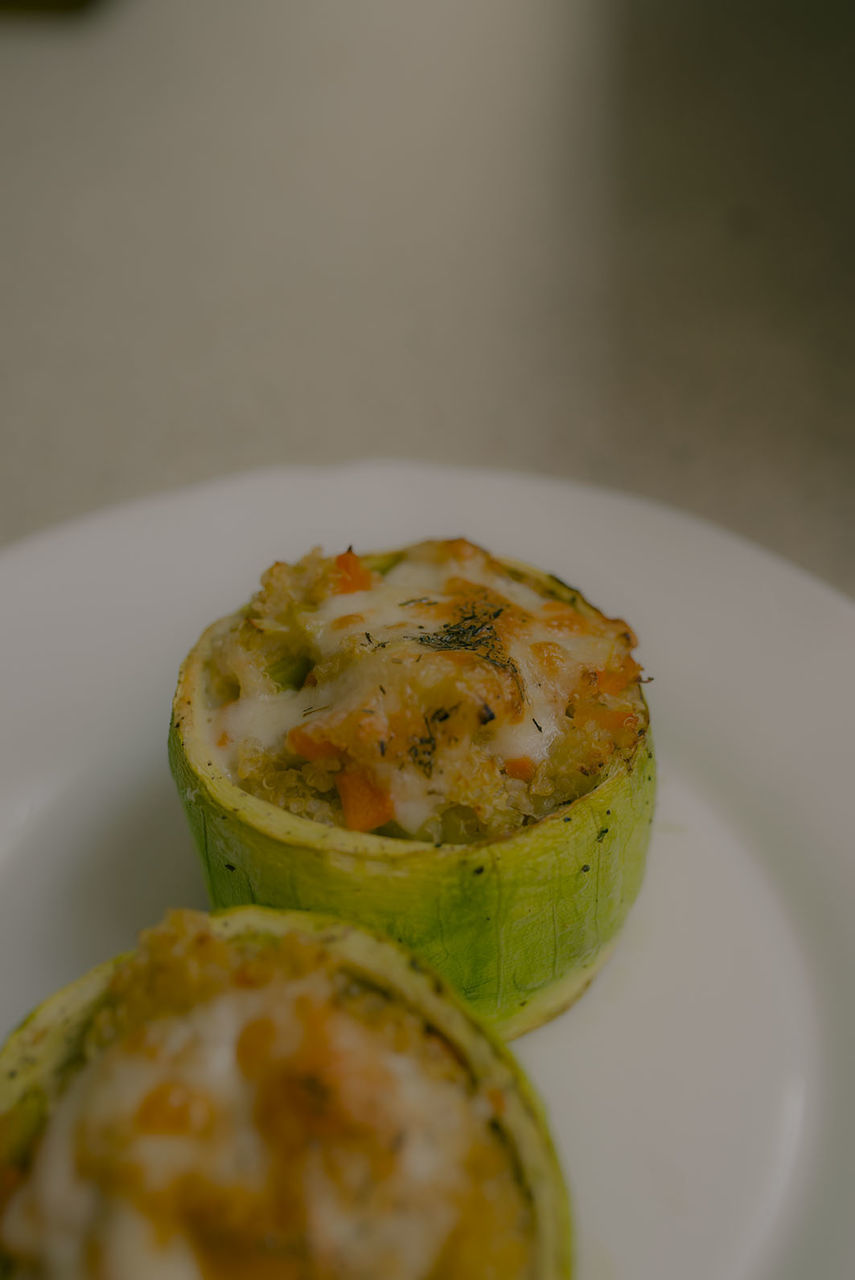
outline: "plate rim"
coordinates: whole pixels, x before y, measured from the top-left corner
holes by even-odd
[[[576,490],[608,502],[613,501],[658,515],[684,521],[737,548],[741,548],[793,574],[852,609],[855,625],[855,599],[840,587],[761,542],[703,515],[670,501],[592,481],[534,471],[466,463],[448,463],[383,454],[372,457],[335,462],[273,463],[232,470],[168,487],[158,487],[131,497],[103,503],[90,509],[47,524],[0,545],[0,571],[5,567],[5,561],[30,552],[55,538],[72,536],[153,506],[168,506],[190,496],[201,496],[207,491],[277,478],[283,481],[292,476],[320,477],[382,469],[482,476],[489,481],[511,481],[543,486],[554,491],[562,489]]]

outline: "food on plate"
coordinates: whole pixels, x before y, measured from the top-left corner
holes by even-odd
[[[138,951],[108,963],[52,997],[12,1036],[0,1054],[0,1274],[22,1280],[337,1280],[555,1280],[569,1275],[569,1220],[564,1185],[538,1103],[514,1060],[419,961],[392,944],[337,921],[247,906],[215,916],[178,911],[141,937]]]
[[[464,539],[428,541],[380,554],[311,552],[296,564],[274,563],[248,606],[208,628],[181,668],[170,735],[171,763],[217,906],[247,901],[326,911],[384,931],[406,943],[442,972],[504,1035],[516,1035],[552,1016],[579,995],[608,954],[642,880],[655,783],[648,717],[631,630],[624,621],[606,617],[556,577],[492,555]]]

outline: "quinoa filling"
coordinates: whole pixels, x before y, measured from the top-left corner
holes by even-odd
[[[388,555],[357,555],[351,550],[330,558],[315,550],[294,565],[274,563],[249,606],[215,632],[207,665],[208,729],[212,758],[245,791],[305,818],[358,831],[452,844],[504,837],[587,793],[634,750],[648,726],[640,685],[641,669],[631,654],[637,639],[624,621],[605,617],[559,580],[516,569],[463,539],[424,542]]]

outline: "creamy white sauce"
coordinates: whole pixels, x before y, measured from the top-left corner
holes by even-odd
[[[277,694],[242,697],[226,705],[215,722],[220,734],[225,733],[232,741],[253,739],[268,750],[280,745],[286,734],[305,719],[319,699],[315,689],[304,689],[295,691],[288,691]],[[227,745],[224,749],[227,759],[230,754],[230,749]]]
[[[428,820],[436,808],[435,799],[430,793],[438,785],[431,779],[427,779],[420,772],[413,770],[404,771],[390,770],[384,773],[383,780],[389,787],[393,801],[397,820],[404,829],[411,832],[418,831]]]
[[[367,628],[382,631],[406,631],[412,616],[411,607],[403,607],[402,602],[408,598],[407,591],[412,589],[389,584],[387,579],[370,590],[333,595],[324,600],[315,611],[305,613],[301,619],[304,629],[316,644],[320,654],[326,656],[338,649],[342,637],[352,634],[363,635]],[[352,615],[356,620],[347,624],[332,625],[336,620],[346,619]]]

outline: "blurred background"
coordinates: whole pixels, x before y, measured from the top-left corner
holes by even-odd
[[[393,456],[557,474],[655,497],[747,535],[855,596],[855,5],[823,3],[643,0],[109,0],[62,4],[0,4],[0,434],[0,539],[4,542],[103,504],[256,465]]]

